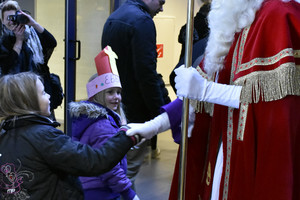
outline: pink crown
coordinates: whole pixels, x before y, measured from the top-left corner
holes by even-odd
[[[98,75],[95,79],[86,84],[88,98],[92,97],[99,92],[112,87],[121,87],[120,79],[119,78],[117,69],[116,64],[117,55],[113,52],[110,46],[106,46],[95,58],[95,62]]]

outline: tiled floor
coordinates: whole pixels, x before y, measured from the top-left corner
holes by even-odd
[[[158,135],[158,146],[161,151],[160,155],[158,159],[151,159],[150,155],[146,159],[137,177],[135,185],[136,185],[136,191],[141,200],[167,200],[169,196],[170,187],[172,179],[174,167],[175,162],[178,148],[178,144],[174,143],[170,131],[168,131]]]

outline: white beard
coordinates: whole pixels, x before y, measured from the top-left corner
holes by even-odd
[[[234,39],[235,33],[240,32],[244,28],[250,25],[254,20],[256,11],[260,8],[261,5],[264,0],[213,0],[211,6],[211,10],[208,16],[208,20],[210,31],[210,33],[205,53],[204,68],[207,73],[210,77],[216,72],[220,71],[223,67],[224,63],[224,59],[228,53]]]

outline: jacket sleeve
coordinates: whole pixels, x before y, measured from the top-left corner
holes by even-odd
[[[35,135],[33,141],[37,142],[32,144],[37,150],[38,148],[42,158],[51,168],[59,170],[64,171],[72,175],[79,176],[96,176],[109,171],[122,159],[130,148],[134,145],[133,140],[129,137],[127,137],[124,131],[119,131],[116,135],[111,138],[102,146],[98,149],[95,149],[88,145],[82,144],[76,141],[72,141],[70,137],[62,133],[60,130],[53,128],[49,132],[49,126],[45,126],[45,128]]]
[[[20,63],[19,56],[13,49],[14,42],[12,37],[4,36],[1,38],[0,45],[0,68],[1,66],[0,74],[7,74],[11,72],[17,73],[18,72],[18,63]]]
[[[43,51],[45,63],[47,63],[51,56],[55,47],[57,46],[57,42],[53,35],[45,29],[44,30],[42,33],[36,32],[38,34],[41,44],[43,48]]]
[[[158,115],[160,108],[163,104],[163,101],[157,73],[156,68],[157,61],[156,44],[156,31],[155,26],[153,20],[149,17],[144,17],[136,20],[134,35],[131,42],[132,50],[133,61],[134,75],[135,79],[138,80],[139,85],[139,89],[141,93],[142,97],[146,103],[147,108],[151,113],[152,118]]]
[[[36,31],[36,32],[38,35],[40,39],[41,45],[42,43],[43,48],[55,48],[57,46],[57,42],[53,35],[49,32],[48,33],[47,29],[43,29],[45,30],[41,33],[40,33]]]
[[[179,144],[181,141],[181,125],[182,109],[183,101],[178,98],[168,104],[165,105],[161,107],[161,113],[166,112],[167,112],[169,119],[171,127],[172,132],[172,136],[174,140],[174,142]]]

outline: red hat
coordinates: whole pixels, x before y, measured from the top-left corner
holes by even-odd
[[[112,50],[110,46],[106,46],[95,58],[95,62],[98,75],[98,77],[97,77],[91,81],[86,85],[87,89],[88,98],[92,97],[99,92],[112,87],[121,87],[120,78],[119,80],[118,72],[115,59],[117,59],[118,58],[116,54]]]

